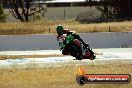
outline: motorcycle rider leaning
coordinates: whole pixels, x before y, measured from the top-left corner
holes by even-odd
[[[68,30],[69,29],[64,29],[62,25],[58,25],[56,28],[57,34],[58,32],[57,41],[61,35],[66,34],[66,36],[71,35],[75,38],[73,39],[79,39],[77,40],[81,41],[84,46],[84,47],[88,47],[90,45],[86,43],[80,38],[80,36],[73,32]],[[65,47],[62,52],[63,55],[67,55],[68,53],[67,49],[66,51],[67,47],[66,43],[65,42]]]

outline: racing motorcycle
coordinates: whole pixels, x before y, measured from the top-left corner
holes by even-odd
[[[64,34],[60,36],[58,40],[59,42],[59,46],[61,51],[63,52],[64,48],[67,53],[67,55],[70,55],[76,58],[76,60],[88,59],[93,60],[94,60],[96,56],[95,55],[95,54],[89,46],[85,47],[82,43],[83,42],[81,42],[77,39],[73,39],[75,38],[71,35],[68,35],[68,36]]]

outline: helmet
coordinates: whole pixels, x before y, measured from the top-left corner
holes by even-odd
[[[56,28],[57,33],[59,34],[63,34],[63,31],[64,29],[62,25],[58,25]]]

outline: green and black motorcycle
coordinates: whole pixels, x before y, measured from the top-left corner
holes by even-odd
[[[87,59],[94,60],[96,56],[95,55],[95,54],[89,46],[87,47],[86,47],[81,43],[83,42],[81,42],[77,39],[74,38],[72,34],[68,35],[63,34],[63,35],[60,36],[58,40],[59,41],[59,45],[60,49],[61,50],[63,55],[70,55],[74,57],[78,60]]]

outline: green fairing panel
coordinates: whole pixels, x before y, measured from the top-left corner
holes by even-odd
[[[61,42],[59,43],[59,47],[63,49],[65,46],[70,43],[74,41],[72,40],[76,39],[73,37],[77,37],[79,36],[75,34],[71,34],[67,36],[65,42],[66,40],[66,45],[65,44]]]
[[[73,34],[71,34],[67,36],[66,39],[66,44],[67,44],[71,43],[74,39],[75,38],[71,35]]]

